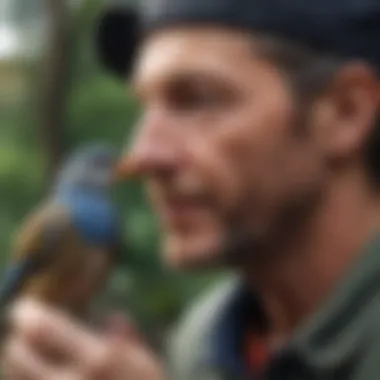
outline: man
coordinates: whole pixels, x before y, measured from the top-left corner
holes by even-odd
[[[126,80],[128,67],[132,67],[132,86],[142,104],[143,112],[129,157],[128,166],[147,179],[147,186],[163,230],[163,251],[167,263],[179,269],[194,269],[228,265],[241,275],[206,295],[185,317],[173,339],[167,369],[140,341],[129,334],[92,334],[58,313],[27,300],[15,306],[12,313],[14,332],[4,350],[4,370],[9,378],[45,379],[49,378],[122,380],[189,379],[377,379],[380,374],[380,241],[377,232],[380,220],[380,163],[378,159],[379,127],[380,3],[370,0],[345,0],[309,2],[297,0],[166,0],[142,11],[141,35],[128,32],[135,22],[120,10],[112,11],[104,21],[99,37],[103,63]],[[141,40],[132,66],[128,58],[132,50],[132,36]],[[46,357],[46,348],[60,355],[58,363]]]

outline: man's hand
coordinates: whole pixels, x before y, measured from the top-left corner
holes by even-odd
[[[101,335],[88,331],[57,311],[30,300],[24,300],[15,305],[11,313],[11,320],[12,332],[3,347],[2,360],[2,373],[6,380],[150,380],[165,380],[163,368],[161,364],[144,344],[126,329],[117,329]]]

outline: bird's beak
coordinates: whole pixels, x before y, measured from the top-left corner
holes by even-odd
[[[125,180],[131,179],[137,176],[138,172],[138,169],[136,165],[134,165],[129,161],[127,157],[124,157],[118,164],[116,168],[115,179],[115,181],[119,182]]]

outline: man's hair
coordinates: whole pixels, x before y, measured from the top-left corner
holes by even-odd
[[[301,104],[307,106],[316,97],[325,90],[334,76],[343,65],[347,63],[346,59],[318,52],[309,47],[301,46],[290,41],[278,38],[266,36],[261,36],[257,39],[260,52],[267,58],[276,64],[285,73],[287,78],[289,78],[292,90]],[[365,156],[364,158],[369,178],[375,186],[380,186],[380,117],[378,116],[371,132],[367,139],[364,152]]]

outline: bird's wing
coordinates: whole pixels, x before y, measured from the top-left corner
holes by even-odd
[[[50,252],[52,248],[55,249],[66,229],[69,228],[70,221],[70,217],[65,207],[53,202],[49,202],[39,207],[27,216],[17,234],[14,244],[11,257],[11,261],[20,261],[31,256],[37,256],[41,257],[45,252]]]
[[[10,298],[16,295],[5,292],[14,293],[26,290],[31,293],[36,293],[45,298],[54,297],[54,293],[58,291],[57,287],[61,276],[76,267],[83,258],[79,253],[85,250],[85,244],[71,223],[69,211],[63,206],[52,202],[41,206],[27,217],[14,242],[14,248],[11,257],[11,261],[7,273],[11,273],[7,290],[1,295]]]

